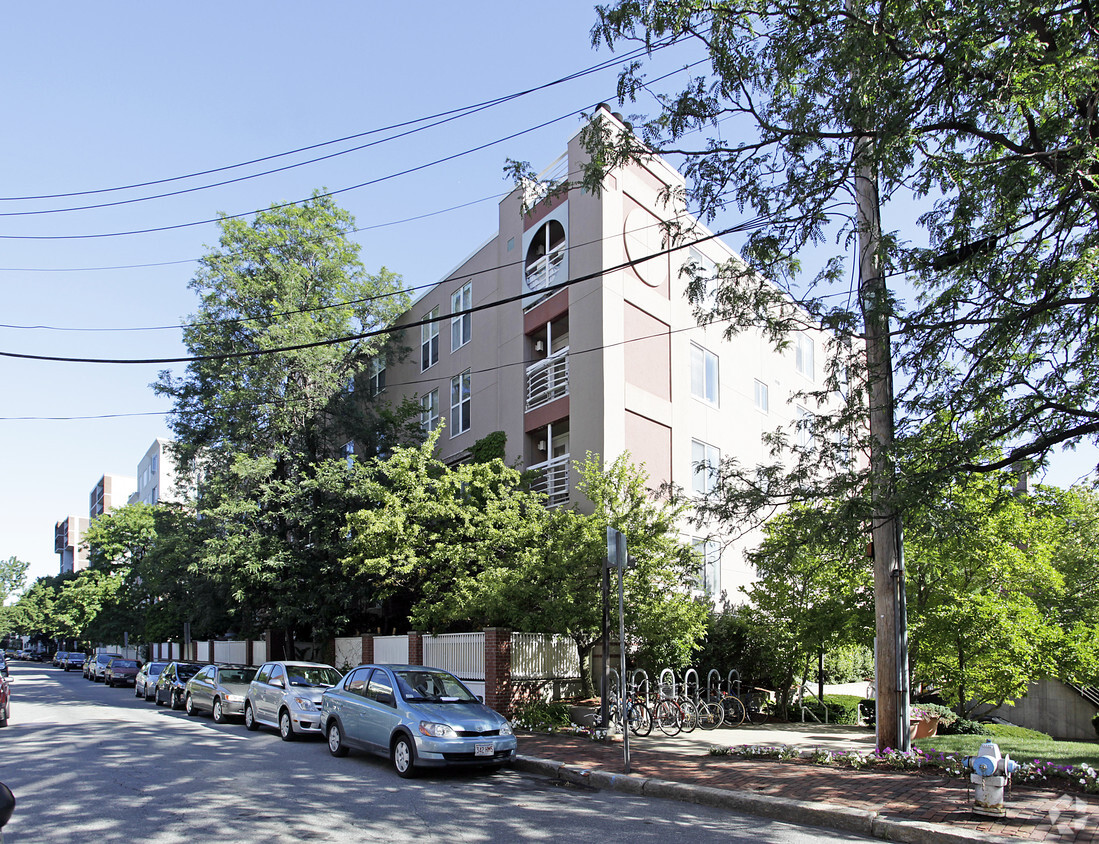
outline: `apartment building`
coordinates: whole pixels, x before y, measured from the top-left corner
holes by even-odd
[[[54,549],[60,558],[60,574],[78,572],[88,568],[89,563],[87,548],[82,547],[83,537],[90,524],[90,519],[71,515],[55,524],[54,543]]]
[[[101,477],[89,495],[89,518],[94,519],[119,507],[125,506],[129,501],[130,497],[136,490],[136,478],[108,474]]]
[[[439,454],[447,462],[461,462],[473,442],[496,430],[506,432],[506,462],[543,470],[541,486],[553,506],[576,500],[574,463],[593,451],[609,462],[626,450],[647,469],[653,489],[666,481],[703,494],[714,481],[707,467],[732,454],[748,466],[765,458],[761,436],[807,412],[788,400],[797,391],[812,388],[821,376],[815,361],[823,358],[825,335],[811,330],[798,335],[787,352],[776,352],[761,334],[744,334],[725,341],[721,326],[698,327],[685,295],[686,278],[679,273],[685,263],[716,264],[736,256],[716,238],[669,252],[661,222],[686,216],[660,201],[664,188],[683,186],[682,176],[661,159],[614,172],[599,195],[576,189],[524,212],[524,191],[517,189],[499,203],[499,231],[415,303],[397,322],[408,327],[402,338],[413,353],[402,360],[377,361],[370,373],[370,393],[384,392],[393,404],[408,396],[418,399],[425,431],[445,423]],[[727,544],[718,525],[713,534],[684,527],[685,537],[695,540],[705,561],[699,582],[716,600],[724,589],[732,596],[754,578],[741,552],[760,540],[751,534]],[[585,154],[576,136],[549,172],[576,174]]]
[[[128,503],[144,503],[150,505],[155,505],[161,502],[176,502],[181,500],[176,489],[177,475],[175,461],[169,450],[171,442],[157,437],[138,463],[137,472],[136,489],[129,499]]]

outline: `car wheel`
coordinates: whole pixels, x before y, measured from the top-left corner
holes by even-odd
[[[147,686],[143,688],[144,697],[146,702],[151,702],[154,700],[155,694],[151,695]]]
[[[10,716],[10,703],[4,706],[0,711],[0,727],[6,727],[8,723]]]
[[[416,774],[414,760],[414,749],[410,738],[401,734],[394,742],[392,754],[392,760],[397,773],[401,778],[413,778]]]
[[[212,708],[212,718],[215,723],[220,724],[224,722],[225,718],[220,698],[215,698]]]
[[[328,728],[328,745],[331,755],[337,757],[347,757],[349,749],[343,741],[341,730],[337,721],[333,719]]]
[[[280,712],[279,719],[279,733],[283,741],[291,742],[297,738],[293,728],[293,724],[288,710],[284,709]]]
[[[184,703],[184,707],[185,713],[189,716],[194,716],[196,712],[191,694],[187,694]]]
[[[259,725],[256,721],[252,707],[250,703],[246,703],[244,711],[244,725],[247,730],[253,731],[257,730]]]
[[[177,692],[174,689],[170,694],[169,701],[170,707],[173,711],[182,707],[182,703]]]
[[[141,697],[141,693],[139,692],[135,682],[135,697]]]

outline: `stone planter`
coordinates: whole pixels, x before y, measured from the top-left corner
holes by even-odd
[[[592,727],[599,722],[599,707],[579,705],[569,706],[569,714],[571,722],[576,725],[582,727]]]

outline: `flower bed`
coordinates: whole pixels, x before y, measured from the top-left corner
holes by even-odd
[[[882,770],[907,771],[925,771],[949,777],[966,778],[970,774],[963,769],[964,756],[957,754],[946,754],[915,749],[908,751],[886,749],[866,752],[854,751],[837,752],[819,748],[803,750],[788,746],[759,746],[753,745],[715,746],[709,748],[710,756],[733,756],[750,759],[773,759],[781,761],[801,761],[819,765],[847,767],[856,770],[869,767]],[[1072,790],[1099,795],[1099,773],[1090,765],[1057,765],[1035,760],[1031,762],[1019,762],[1019,767],[1012,777],[1013,784],[1031,784],[1064,790]]]

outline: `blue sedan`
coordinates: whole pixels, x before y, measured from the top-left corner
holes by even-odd
[[[332,756],[345,756],[353,748],[389,757],[400,777],[414,777],[417,768],[431,766],[481,766],[498,768],[515,756],[517,743],[510,724],[503,716],[481,703],[456,677],[440,669],[409,665],[362,665],[350,671],[337,685],[325,691],[322,698],[322,722]]]

